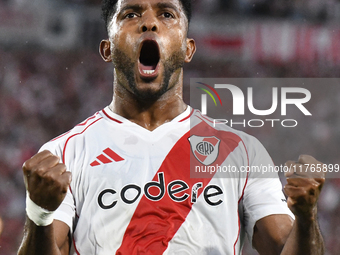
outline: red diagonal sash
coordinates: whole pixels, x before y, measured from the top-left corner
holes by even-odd
[[[168,244],[185,220],[191,209],[193,204],[189,196],[185,201],[177,202],[171,199],[167,191],[168,184],[175,180],[180,180],[188,184],[188,189],[176,194],[176,197],[181,197],[185,194],[191,195],[191,189],[197,183],[201,182],[204,185],[198,190],[197,197],[201,195],[204,189],[209,183],[213,175],[208,178],[190,178],[190,162],[194,162],[197,166],[201,164],[192,154],[188,138],[192,135],[207,137],[214,136],[220,139],[219,154],[214,164],[221,164],[226,158],[238,145],[241,140],[238,136],[232,133],[223,131],[218,131],[203,122],[187,133],[176,143],[165,159],[152,181],[159,182],[159,172],[164,174],[165,195],[158,201],[152,201],[145,196],[142,197],[126,230],[120,248],[116,251],[116,255],[153,254],[161,255],[166,249]],[[178,187],[173,186],[175,190]]]

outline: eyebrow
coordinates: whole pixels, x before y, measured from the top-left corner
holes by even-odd
[[[128,4],[123,7],[121,9],[118,14],[120,14],[127,10],[141,11],[143,8],[144,7],[140,4]]]
[[[157,7],[160,9],[164,9],[168,8],[173,9],[177,11],[179,11],[176,5],[173,4],[168,2],[159,2],[161,3],[157,3]]]
[[[141,11],[144,8],[142,4],[128,4],[124,6],[123,6],[119,12],[119,14],[120,14],[127,10]],[[156,5],[158,9],[164,9],[168,8],[172,9],[176,11],[179,11],[177,7],[173,4],[168,2],[159,2],[161,3],[157,3]]]

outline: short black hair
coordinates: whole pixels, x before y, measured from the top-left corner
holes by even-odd
[[[102,17],[105,23],[106,29],[108,26],[108,24],[111,18],[114,14],[116,11],[116,5],[118,1],[119,0],[103,0],[102,3]],[[190,22],[192,13],[192,9],[191,0],[179,0],[182,5],[183,8],[188,21],[188,25]]]

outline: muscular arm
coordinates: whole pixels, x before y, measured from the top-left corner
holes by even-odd
[[[321,235],[317,221],[313,219],[309,220],[304,220],[296,219],[294,223],[293,228],[288,238],[283,250],[281,254],[296,254],[317,255],[324,254],[324,245],[322,235]]]
[[[254,227],[253,246],[261,255],[272,255],[276,254],[287,255],[301,254],[308,255],[317,255],[324,254],[324,249],[323,240],[316,220],[306,221],[302,221],[298,219],[294,221],[287,215],[271,215],[259,220]]]
[[[324,254],[324,244],[322,236],[320,232],[317,220],[317,201],[325,180],[325,173],[321,173],[309,172],[305,164],[314,165],[323,164],[310,156],[300,156],[298,162],[289,161],[285,165],[291,169],[285,174],[287,178],[287,185],[283,188],[288,197],[287,204],[296,217],[294,223],[288,215],[274,215],[268,216],[258,221],[254,227],[253,246],[258,250],[261,255],[272,255],[276,254],[287,255],[320,255]],[[299,172],[293,170],[292,166],[298,166],[294,169],[303,169]]]
[[[43,227],[35,225],[29,218],[26,218],[26,221],[23,240],[18,252],[18,255],[38,255],[42,254],[47,255],[68,255],[70,246],[69,227],[64,223],[60,221],[55,220],[51,225]]]

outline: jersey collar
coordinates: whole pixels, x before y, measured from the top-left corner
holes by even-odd
[[[113,121],[119,124],[127,123],[131,123],[136,124],[129,120],[113,112],[112,111],[109,107],[110,106],[106,106],[102,111],[105,116],[112,121]],[[189,106],[187,106],[186,110],[182,113],[177,116],[171,121],[169,122],[184,122],[184,121],[189,119],[192,114],[194,110]]]

